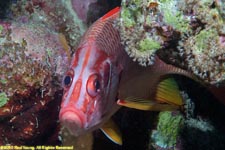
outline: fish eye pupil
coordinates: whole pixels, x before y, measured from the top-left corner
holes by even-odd
[[[67,75],[64,79],[64,85],[68,86],[71,82],[71,77]]]
[[[100,88],[100,84],[99,80],[95,80],[94,85],[97,93],[97,90],[101,89]]]

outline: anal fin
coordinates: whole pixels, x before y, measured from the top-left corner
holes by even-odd
[[[119,145],[122,145],[122,135],[119,129],[112,119],[110,119],[104,124],[103,125],[100,129],[101,129],[101,130],[110,140]]]

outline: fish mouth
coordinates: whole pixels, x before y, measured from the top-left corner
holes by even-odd
[[[84,130],[84,124],[85,118],[83,113],[74,109],[75,108],[62,108],[60,111],[59,115],[59,119],[63,126],[65,126],[70,132],[72,134],[76,136],[77,136],[81,135]]]

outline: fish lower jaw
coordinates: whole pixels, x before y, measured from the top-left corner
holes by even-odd
[[[83,128],[84,124],[83,126],[83,121],[81,116],[77,113],[73,111],[61,111],[60,114],[60,121],[64,127],[65,126],[70,132],[70,133],[74,135],[74,136],[78,136],[82,134]]]

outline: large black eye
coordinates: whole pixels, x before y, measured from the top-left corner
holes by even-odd
[[[94,82],[94,84],[96,92],[100,89],[100,82],[97,78]]]
[[[72,81],[72,77],[68,75],[66,76],[65,76],[64,80],[64,84],[65,86],[69,86],[70,85]]]
[[[71,68],[66,74],[63,79],[62,83],[63,85],[63,87],[69,87],[71,84],[73,80],[74,74],[74,72]]]

